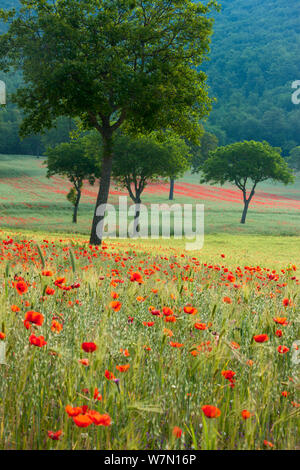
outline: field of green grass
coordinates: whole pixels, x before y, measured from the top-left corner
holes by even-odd
[[[0,226],[7,228],[18,228],[23,229],[68,232],[89,234],[97,191],[97,187],[85,186],[79,212],[79,220],[77,225],[71,226],[72,207],[66,199],[66,195],[70,188],[68,182],[58,177],[47,179],[45,175],[46,171],[42,164],[43,158],[38,159],[34,157],[24,156],[11,156],[0,155],[0,178],[1,182],[0,197]],[[252,234],[269,235],[300,236],[300,175],[296,179],[295,184],[290,186],[268,182],[259,186],[255,197],[249,211],[246,226],[241,226],[240,221],[242,209],[241,194],[237,189],[225,184],[224,188],[199,185],[199,175],[188,174],[176,183],[174,203],[182,203],[205,204],[205,234]],[[168,184],[159,184],[149,187],[145,192],[142,201],[147,205],[154,203],[168,203]],[[110,197],[110,202],[116,205],[120,192],[117,188],[113,188]]]

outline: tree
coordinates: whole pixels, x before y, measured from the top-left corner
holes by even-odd
[[[202,136],[201,135],[200,145],[191,144],[192,162],[192,173],[196,173],[200,172],[203,164],[209,157],[209,153],[214,150],[218,147],[218,138],[213,134],[208,132],[204,132]]]
[[[99,178],[100,174],[100,168],[97,160],[92,158],[85,152],[84,141],[83,139],[76,141],[72,141],[69,143],[62,143],[54,147],[48,147],[46,153],[47,159],[45,163],[47,167],[47,178],[57,174],[66,177],[73,185],[66,198],[74,205],[73,218],[73,223],[77,223],[77,219],[78,209],[81,197],[82,188],[84,180],[88,180],[92,186],[95,182],[96,178]]]
[[[290,152],[289,157],[287,160],[289,165],[296,171],[300,171],[300,146],[296,147],[294,147]]]
[[[118,135],[115,140],[114,149],[114,157],[112,169],[113,180],[121,187],[126,189],[130,197],[135,204],[135,214],[133,227],[134,235],[138,235],[139,227],[140,207],[142,194],[148,184],[159,181],[163,178],[175,178],[183,174],[188,170],[190,164],[189,157],[189,148],[185,141],[174,134],[169,132],[165,133],[153,133],[149,135],[140,135],[133,138],[127,135]],[[86,138],[86,151],[93,159],[93,155],[99,151],[99,140],[96,134],[92,134]]]
[[[22,67],[24,83],[13,98],[26,115],[21,126],[22,135],[39,132],[50,127],[59,116],[79,117],[87,129],[95,129],[102,135],[103,145],[100,185],[93,221],[90,243],[100,245],[103,231],[104,211],[99,211],[99,206],[106,207],[109,190],[113,157],[113,139],[116,131],[124,125],[133,132],[145,132],[169,128],[186,137],[197,140],[201,128],[200,119],[208,115],[211,108],[211,101],[207,96],[206,75],[199,68],[208,51],[213,21],[211,13],[218,5],[212,0],[205,5],[188,0],[99,0],[23,0],[19,11],[1,12],[1,17],[10,23],[8,31],[0,37],[0,66],[5,70],[12,66]]]
[[[254,195],[257,184],[268,179],[275,181],[280,181],[286,184],[293,182],[294,178],[286,162],[280,153],[280,149],[271,147],[267,142],[244,141],[217,148],[216,150],[210,153],[210,156],[203,165],[202,170],[203,175],[201,181],[216,184],[218,183],[222,185],[226,182],[230,182],[236,185],[243,193],[244,208],[241,220],[242,225],[246,222],[246,217],[249,205]],[[250,192],[247,190],[250,182]]]

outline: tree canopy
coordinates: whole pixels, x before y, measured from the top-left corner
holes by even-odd
[[[67,178],[73,185],[67,197],[70,202],[74,205],[73,222],[77,223],[77,216],[78,208],[81,196],[81,192],[84,180],[88,180],[92,186],[95,182],[96,178],[99,178],[100,174],[100,166],[97,159],[90,157],[89,155],[85,150],[84,139],[72,141],[69,143],[61,143],[54,147],[48,147],[45,153],[47,157],[45,164],[47,167],[47,177],[50,177],[54,175],[60,175]]]
[[[142,135],[133,139],[123,134],[116,139],[114,150],[115,155],[112,172],[114,180],[120,185],[127,189],[132,200],[137,203],[141,202],[140,200],[142,192],[149,183],[165,178],[175,178],[183,174],[190,167],[189,153],[189,149],[184,140],[175,135],[169,135],[162,137],[156,134],[152,134],[147,136]]]

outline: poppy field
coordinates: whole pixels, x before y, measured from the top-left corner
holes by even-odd
[[[188,173],[175,183],[174,204],[183,203],[204,204],[205,208],[205,234],[214,234],[227,233],[296,236],[300,234],[300,175],[296,177],[295,184],[287,186],[279,183],[266,182],[258,186],[255,196],[250,206],[247,222],[243,227],[240,222],[243,205],[242,194],[236,187],[229,184],[223,186],[199,185],[200,175]],[[46,169],[43,163],[43,158],[37,158],[29,156],[0,155],[1,167],[0,222],[2,228],[52,232],[69,233],[73,208],[66,198],[71,186],[67,179],[57,176],[46,178]],[[72,224],[72,232],[88,235],[90,231],[90,227],[98,188],[85,182],[82,192],[82,197],[79,209],[78,224]],[[152,203],[173,203],[168,200],[169,192],[169,183],[164,181],[147,186],[142,197],[142,201],[147,207]],[[119,196],[127,195],[125,190],[121,190],[113,184],[110,192],[109,203],[117,205]],[[130,199],[127,206],[131,205]]]
[[[40,236],[1,231],[0,254],[1,300],[0,323],[0,449],[104,449],[108,450],[161,449],[192,450],[217,449],[300,449],[299,345],[299,255],[296,238],[280,245],[281,257],[274,254],[272,263],[254,253],[235,254],[227,244],[209,242],[212,251],[186,252],[181,245],[169,242],[163,246],[131,241],[108,241],[100,247],[90,246],[83,236]]]

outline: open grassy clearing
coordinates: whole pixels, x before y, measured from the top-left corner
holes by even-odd
[[[239,224],[242,210],[241,196],[239,191],[229,185],[222,188],[199,185],[199,176],[188,174],[176,183],[174,203],[197,203],[205,205],[205,234],[229,233],[295,236],[300,236],[300,177],[298,176],[295,184],[291,186],[267,183],[260,186],[249,210],[246,226]],[[1,181],[0,204],[0,220],[1,226],[6,228],[17,227],[35,230],[70,232],[70,223],[72,215],[72,206],[65,198],[71,186],[68,182],[57,177],[49,180],[45,177],[45,169],[42,165],[42,159],[25,156],[2,156],[0,158],[0,175]],[[79,212],[79,223],[71,229],[75,233],[89,234],[97,191],[97,186],[93,187],[86,185],[84,190]],[[168,203],[168,184],[152,185],[146,190],[142,201],[147,205],[154,203]],[[113,187],[110,197],[110,202],[114,204],[118,203],[118,196],[125,193]]]

